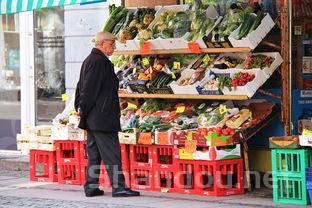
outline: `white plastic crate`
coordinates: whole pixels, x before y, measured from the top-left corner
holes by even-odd
[[[191,85],[186,85],[182,86],[182,85],[180,86],[181,81],[191,77],[194,74],[195,70],[191,69],[187,69],[183,71],[182,70],[181,76],[178,80],[171,83],[169,85],[174,93],[175,94],[198,94],[196,87],[199,83],[198,81]]]
[[[135,50],[139,50],[140,48],[140,41],[135,39],[131,40],[126,40],[125,44],[118,41],[116,41],[116,51],[124,51]]]
[[[231,33],[229,37],[229,41],[230,41],[233,47],[248,47],[252,49],[255,49],[260,42],[261,42],[274,26],[275,24],[270,15],[268,14],[266,14],[264,18],[262,20],[260,24],[255,30],[250,33],[245,37],[240,40],[235,39],[237,36],[240,30],[241,26]]]
[[[222,89],[223,94],[226,95],[246,95],[251,98],[256,92],[265,82],[267,79],[267,78],[262,70],[258,69],[254,69],[256,70],[244,70],[243,72],[256,75],[255,76],[255,77],[252,81],[248,82],[245,86],[238,86],[235,88],[233,88],[233,86],[231,91],[227,88]],[[229,76],[233,77],[234,73],[233,73]]]
[[[256,55],[261,54],[274,58],[274,60],[270,66],[271,67],[266,67],[262,69],[261,69],[264,73],[267,78],[269,78],[274,72],[283,62],[283,60],[280,54],[278,53],[280,52],[270,52],[266,53],[254,53],[249,55]],[[245,64],[247,60],[246,60],[244,64]]]
[[[119,138],[119,142],[122,144],[137,144],[139,131],[137,130],[139,129],[133,129],[133,132],[129,133],[121,132],[118,133]]]
[[[312,135],[300,135],[299,138],[299,142],[300,146],[312,146]]]

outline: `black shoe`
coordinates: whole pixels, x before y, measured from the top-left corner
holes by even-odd
[[[99,189],[92,189],[90,190],[85,190],[85,196],[88,197],[92,197],[97,196],[104,195],[104,191]]]
[[[140,196],[140,192],[131,190],[132,189],[126,188],[121,188],[123,189],[119,189],[113,190],[112,196],[115,197],[125,197]]]

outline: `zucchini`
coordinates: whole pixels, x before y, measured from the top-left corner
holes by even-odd
[[[264,12],[260,11],[261,12],[258,12],[257,16],[252,25],[248,33],[249,33],[255,30],[260,25],[262,20],[265,16]]]
[[[126,16],[122,18],[115,26],[112,32],[114,35],[118,34],[120,30],[121,30],[123,26],[125,21],[126,21]]]

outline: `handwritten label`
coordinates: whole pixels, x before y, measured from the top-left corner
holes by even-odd
[[[194,42],[190,42],[189,44],[188,42],[188,46],[191,53],[198,53],[196,54],[200,53],[201,53],[201,52],[200,48],[198,44]]]
[[[185,106],[179,106],[178,108],[177,106],[176,112],[179,113],[183,113],[185,110]]]
[[[219,113],[222,114],[226,113],[227,112],[227,108],[226,105],[220,105],[219,108]]]
[[[203,62],[206,66],[208,64],[210,60],[210,57],[207,53],[203,58]]]
[[[128,108],[133,109],[137,109],[137,105],[132,103],[128,102]]]
[[[181,67],[181,66],[180,62],[174,62],[173,65],[173,69],[179,70]]]
[[[152,46],[150,42],[144,42],[141,46],[140,50],[141,54],[151,54],[152,50],[151,52],[151,46]]]
[[[147,58],[143,58],[142,62],[144,66],[150,65],[149,64],[149,60]]]
[[[69,94],[65,93],[61,95],[62,99],[62,101],[67,101],[68,99],[68,95]]]

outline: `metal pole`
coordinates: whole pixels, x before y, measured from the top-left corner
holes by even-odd
[[[288,64],[289,72],[289,112],[288,110],[289,115],[290,133],[291,136],[292,132],[292,127],[293,129],[292,120],[292,0],[288,0],[288,6],[289,28],[288,26],[289,32],[289,66]]]

